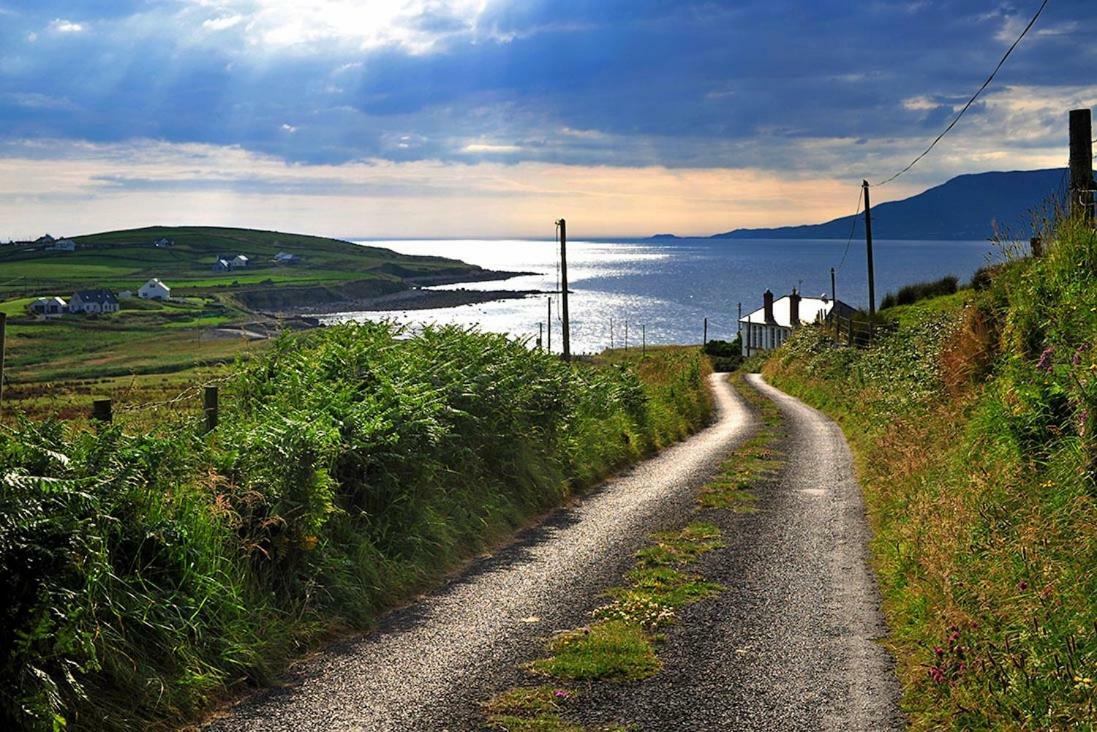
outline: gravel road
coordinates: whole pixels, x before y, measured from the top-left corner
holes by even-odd
[[[898,709],[899,690],[890,656],[876,641],[886,633],[872,573],[866,563],[869,534],[848,448],[839,427],[820,413],[750,375],[751,383],[779,406],[786,422],[785,467],[780,476],[757,489],[757,512],[745,514],[709,513],[723,527],[727,548],[705,556],[697,570],[729,589],[715,598],[687,608],[672,627],[660,655],[665,665],[663,672],[640,684],[602,685],[592,688],[583,705],[586,723],[636,723],[643,730],[831,730],[874,732],[904,728],[904,720]]]
[[[516,679],[517,665],[540,654],[543,638],[556,631],[585,623],[603,590],[617,582],[650,531],[674,527],[689,519],[696,489],[713,476],[722,458],[750,431],[755,421],[724,379],[713,375],[711,382],[716,401],[716,422],[692,438],[666,450],[558,512],[494,556],[480,560],[448,584],[413,605],[384,617],[378,632],[333,646],[300,665],[285,687],[260,692],[206,725],[209,730],[294,730],[456,730],[476,727],[480,702]]]

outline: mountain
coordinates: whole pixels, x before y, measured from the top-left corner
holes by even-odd
[[[1027,237],[1032,228],[1032,217],[1046,211],[1051,200],[1064,201],[1068,175],[1064,168],[1028,171],[994,172],[962,175],[907,199],[872,206],[873,236],[880,239],[935,240],[981,240],[993,236],[996,231],[1010,233],[1018,238]],[[738,229],[710,237],[720,239],[759,238],[788,239],[844,239],[849,237],[853,216],[847,216],[820,224],[758,229]],[[858,217],[857,232],[863,234],[863,214]]]

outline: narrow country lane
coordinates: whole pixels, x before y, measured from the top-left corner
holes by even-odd
[[[779,477],[757,488],[756,512],[719,517],[728,547],[705,557],[696,569],[707,579],[719,582],[728,589],[717,597],[685,609],[660,654],[665,663],[664,671],[642,683],[597,689],[586,723],[635,722],[643,730],[707,731],[712,730],[829,730],[848,732],[881,732],[905,727],[898,705],[899,691],[891,657],[877,641],[886,634],[874,579],[867,563],[868,528],[848,446],[839,427],[827,417],[751,375],[748,382],[780,407],[786,427],[785,466]]]
[[[207,725],[210,730],[294,730],[457,730],[476,726],[480,702],[514,677],[516,666],[541,652],[541,637],[586,622],[603,589],[617,582],[648,533],[684,522],[690,515],[696,489],[715,474],[721,460],[751,430],[751,415],[724,378],[715,374],[711,379],[717,410],[715,424],[600,487],[489,559],[479,561],[450,583],[418,602],[385,618],[377,632],[331,647],[303,664],[284,688],[262,691]]]

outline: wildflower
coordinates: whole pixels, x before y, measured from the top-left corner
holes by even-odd
[[[1072,364],[1076,366],[1081,364],[1082,355],[1087,348],[1087,344],[1081,344],[1075,351],[1072,358]]]
[[[1036,367],[1045,372],[1051,372],[1052,368],[1052,358],[1054,351],[1053,347],[1049,346],[1042,352]]]
[[[564,689],[555,689],[554,692],[554,696],[559,699],[567,699],[571,696],[570,692]]]
[[[1023,580],[1018,583],[1018,589],[1023,592],[1024,591],[1028,589],[1028,583]]]
[[[938,646],[939,647],[935,647],[934,652],[937,657],[940,658],[944,655],[944,649]]]

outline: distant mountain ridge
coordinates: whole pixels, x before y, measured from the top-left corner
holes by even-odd
[[[962,175],[907,199],[872,206],[873,233],[875,238],[907,240],[980,240],[993,236],[996,231],[1011,234],[1019,238],[1028,236],[1032,228],[1033,216],[1044,212],[1051,200],[1064,201],[1068,177],[1067,169],[1046,169],[1029,171],[994,172]],[[850,234],[853,216],[846,216],[820,224],[752,229],[738,229],[709,237],[716,239],[770,238],[775,239],[846,239]],[[857,232],[863,235],[863,213],[856,225]]]

